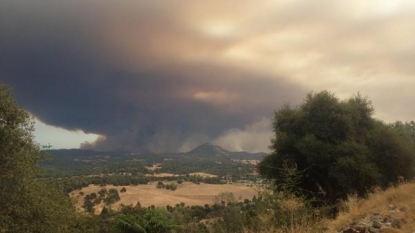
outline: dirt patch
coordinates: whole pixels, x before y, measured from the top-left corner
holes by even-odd
[[[139,201],[143,207],[145,207],[153,205],[163,207],[169,205],[173,206],[182,202],[186,205],[197,205],[214,204],[214,197],[223,192],[232,192],[238,202],[247,199],[252,199],[257,193],[256,188],[241,184],[228,184],[224,185],[210,184],[196,184],[189,182],[183,182],[182,184],[178,184],[178,188],[174,191],[156,188],[156,183],[149,183],[148,185],[126,186],[116,186],[110,185],[104,186],[107,190],[114,188],[118,190],[120,195],[121,200],[112,206],[116,210],[121,203],[127,205],[131,204],[135,205]],[[94,192],[96,193],[103,188],[102,186],[91,185],[82,189],[71,192],[70,196],[75,200],[77,208],[81,209],[83,202],[83,196],[79,196],[79,192],[83,192],[84,196]],[[103,203],[95,207],[98,214],[102,211]],[[126,187],[126,192],[122,193],[120,191],[121,187]]]

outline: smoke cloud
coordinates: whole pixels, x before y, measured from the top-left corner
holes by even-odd
[[[273,136],[272,128],[272,124],[271,120],[267,118],[260,119],[261,120],[245,126],[241,129],[231,129],[226,131],[225,133],[213,140],[213,143],[222,147],[230,151],[236,151],[259,152],[268,152],[268,150],[264,150],[271,144],[271,139]]]
[[[411,102],[413,98],[415,50],[414,35],[415,5],[409,1],[357,1],[340,2],[264,1],[260,3],[236,0],[226,1],[142,1],[38,0],[4,0],[0,5],[0,81],[13,87],[18,101],[36,117],[47,124],[67,129],[102,135],[95,143],[84,143],[82,147],[104,150],[167,151],[185,151],[203,142],[211,141],[231,150],[267,151],[271,133],[269,118],[283,103],[299,103],[308,92],[328,89],[343,98],[358,92],[368,96],[375,106],[377,116],[386,121],[412,120],[415,112]]]

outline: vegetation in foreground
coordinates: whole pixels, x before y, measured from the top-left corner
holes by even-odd
[[[246,199],[242,202],[235,202],[230,194],[219,195],[216,205],[188,206],[182,203],[164,208],[149,207],[144,209],[138,202],[136,205],[122,206],[118,212],[111,209],[111,204],[118,201],[117,192],[108,190],[101,198],[108,206],[98,215],[77,212],[61,188],[50,183],[52,180],[42,179],[38,165],[41,155],[39,148],[33,141],[33,123],[28,113],[14,102],[8,88],[0,85],[0,232],[167,232],[248,233],[287,232],[294,233],[331,231],[326,226],[337,228],[346,222],[347,215],[341,211],[336,221],[323,224],[326,217],[341,210],[343,205],[341,201],[355,195],[359,198],[368,196],[377,186],[380,191],[372,195],[367,201],[348,201],[349,218],[354,218],[353,213],[360,208],[370,209],[374,204],[372,198],[385,201],[392,206],[399,204],[397,200],[405,200],[406,205],[404,217],[407,221],[402,221],[400,228],[388,232],[406,232],[414,230],[412,209],[413,205],[412,188],[392,188],[386,191],[380,190],[413,176],[414,140],[414,124],[402,123],[387,125],[373,118],[370,103],[364,98],[357,96],[346,101],[340,101],[328,92],[308,95],[306,102],[297,108],[285,107],[276,113],[274,127],[276,138],[273,142],[273,153],[262,161],[259,168],[262,174],[275,180],[275,188],[262,190],[251,200]],[[375,201],[381,209],[386,205]],[[96,201],[97,197],[89,197],[91,201]]]
[[[271,148],[273,152],[260,162],[259,169],[261,174],[271,179],[275,179],[278,188],[284,186],[300,196],[305,197],[317,207],[331,206],[334,216],[338,211],[338,203],[347,199],[349,195],[357,194],[360,198],[367,196],[375,186],[383,189],[396,184],[401,180],[412,178],[414,174],[414,167],[413,162],[415,157],[414,136],[414,126],[400,124],[388,125],[372,117],[374,110],[368,99],[357,95],[343,102],[327,91],[315,94],[309,94],[306,99],[300,106],[294,107],[287,105],[275,113],[274,129],[275,135]]]
[[[415,190],[415,183],[411,182],[412,183],[403,183],[398,186],[389,188],[385,190],[377,190],[376,192],[369,194],[367,198],[362,199],[355,196],[350,196],[343,204],[343,209],[335,220],[326,221],[325,225],[327,226],[329,233],[340,232],[338,231],[356,222],[363,222],[371,224],[371,217],[378,215],[384,218],[379,222],[388,221],[388,217],[391,221],[390,227],[385,227],[382,232],[400,233],[413,232],[415,231],[415,200],[414,196]],[[395,218],[395,222],[392,220]]]
[[[41,172],[37,164],[41,156],[39,149],[33,141],[33,123],[28,113],[17,105],[12,98],[9,89],[0,84],[0,198],[0,232],[45,232],[43,233],[68,232],[75,224],[76,214],[71,202],[64,193],[60,191],[51,183],[35,178]]]

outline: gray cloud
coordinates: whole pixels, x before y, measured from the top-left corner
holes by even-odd
[[[179,58],[182,54],[177,52],[180,46],[190,54],[199,53],[199,49],[214,50],[227,45],[229,41],[211,41],[204,39],[185,27],[180,28],[172,17],[177,14],[164,6],[149,6],[143,3],[128,2],[124,5],[116,6],[108,2],[97,3],[90,1],[91,5],[83,5],[79,2],[26,1],[1,3],[1,30],[6,33],[1,35],[0,53],[1,58],[0,71],[1,80],[13,86],[18,100],[35,116],[46,123],[72,130],[78,129],[102,135],[95,143],[86,143],[82,146],[106,150],[118,149],[163,151],[182,150],[217,137],[228,129],[242,127],[262,117],[271,115],[273,110],[288,99],[295,99],[300,89],[283,79],[275,80],[270,76],[230,67],[209,61],[184,62],[183,58],[174,59],[176,53]],[[159,11],[166,12],[163,16]]]
[[[271,119],[265,118],[248,125],[244,126],[243,129],[232,129],[228,130],[223,134],[215,139],[213,142],[218,145],[231,151],[238,151],[261,152],[269,152],[264,148],[268,148],[271,143],[271,138],[273,138],[272,125]]]
[[[214,141],[229,149],[266,150],[264,144],[250,140],[259,131],[253,130],[262,119],[271,117],[273,111],[286,102],[298,103],[308,91],[327,89],[345,98],[358,91],[372,99],[379,117],[387,121],[399,120],[412,120],[415,112],[410,101],[415,97],[411,89],[414,84],[414,63],[415,5],[408,1],[350,1],[346,2],[326,1],[264,1],[260,3],[233,1],[128,1],[118,2],[107,0],[97,1],[7,0],[0,3],[0,80],[12,86],[19,101],[33,114],[46,123],[71,130],[78,129],[102,135],[98,141],[84,146],[106,149],[150,150],[155,151],[186,150],[206,141]],[[262,128],[261,139],[268,131]]]

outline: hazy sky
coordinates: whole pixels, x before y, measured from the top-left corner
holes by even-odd
[[[348,1],[324,0],[277,0],[263,1],[225,0],[153,1],[123,0],[2,0],[0,4],[0,81],[11,86],[18,101],[40,121],[60,129],[38,124],[37,139],[43,144],[51,143],[55,148],[79,147],[83,141],[82,147],[104,150],[119,150],[186,151],[202,143],[209,141],[231,150],[265,151],[270,143],[272,114],[284,103],[299,104],[310,91],[330,90],[340,98],[347,98],[358,92],[372,100],[378,118],[387,122],[414,120],[415,80],[415,0],[352,0]]]

